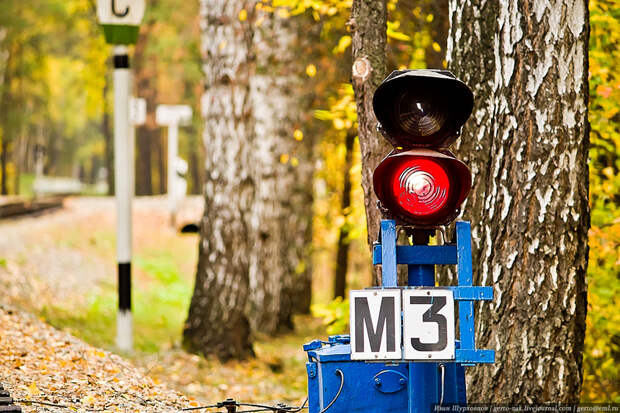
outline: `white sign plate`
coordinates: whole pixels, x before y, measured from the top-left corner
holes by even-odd
[[[156,123],[161,126],[172,126],[177,125],[186,126],[191,124],[192,116],[192,108],[187,105],[167,105],[159,104],[156,109]]]
[[[455,336],[454,301],[452,291],[447,289],[405,289],[403,293],[403,337],[404,359],[409,360],[453,360],[455,356]]]
[[[350,314],[351,338],[351,360],[388,360],[401,359],[402,355],[401,346],[401,289],[377,290],[359,290],[350,292],[351,309]]]
[[[135,26],[139,25],[144,15],[145,9],[145,0],[98,0],[97,5],[97,15],[99,23],[113,25],[128,25]]]

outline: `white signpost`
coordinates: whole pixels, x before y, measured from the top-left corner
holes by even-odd
[[[350,291],[351,360],[393,360],[424,361],[455,360],[455,324],[453,291],[443,288],[414,288],[410,289],[374,289]]]
[[[192,110],[190,106],[186,105],[158,105],[156,109],[156,123],[161,126],[168,127],[168,158],[167,189],[172,226],[176,226],[176,218],[179,196],[179,192],[177,188],[178,175],[177,174],[178,154],[178,130],[179,126],[187,126],[191,124],[192,116]]]
[[[114,152],[115,174],[115,191],[117,206],[117,246],[119,309],[117,319],[117,345],[120,350],[129,351],[133,348],[131,305],[131,202],[133,194],[133,173],[134,163],[133,134],[130,122],[130,92],[131,78],[128,53],[128,45],[135,44],[138,36],[139,26],[145,12],[145,0],[97,0],[97,14],[99,22],[102,26],[107,43],[114,45]]]

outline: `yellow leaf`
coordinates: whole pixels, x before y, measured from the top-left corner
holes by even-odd
[[[298,166],[299,162],[298,158],[296,157],[292,157],[291,160],[291,165],[294,167]]]
[[[426,20],[429,24],[430,23],[434,20],[434,18],[433,14],[428,14],[426,18]]]
[[[437,51],[435,52],[439,52],[441,51],[441,47],[440,46],[437,42],[433,42],[432,46],[433,50]]]
[[[281,154],[280,157],[280,163],[285,164],[287,163],[289,159],[289,155],[287,154]]]
[[[316,66],[312,64],[309,64],[306,68],[306,73],[309,77],[313,77],[316,75],[317,71]]]
[[[277,11],[278,16],[285,19],[289,17],[290,15],[289,11],[287,9],[281,8]]]
[[[35,396],[40,394],[41,393],[37,386],[35,382],[32,382],[28,387],[28,392],[31,396]]]
[[[295,140],[300,141],[304,140],[303,139],[303,132],[301,130],[297,129],[294,132],[293,137],[294,135]]]
[[[247,20],[247,10],[243,9],[239,12],[239,13],[238,17],[240,21],[244,21]]]

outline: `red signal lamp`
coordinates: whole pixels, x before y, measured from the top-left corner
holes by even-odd
[[[374,188],[382,207],[384,216],[396,219],[405,224],[421,227],[433,227],[451,222],[458,215],[460,206],[466,198],[471,188],[471,174],[467,166],[447,151],[442,152],[426,149],[414,149],[406,151],[390,153],[379,165],[374,172],[373,179]]]
[[[458,137],[461,128],[471,114],[473,106],[473,95],[468,86],[454,77],[451,72],[444,70],[403,70],[392,72],[376,90],[373,99],[373,108],[383,134],[394,146],[406,149],[417,147],[446,147]]]

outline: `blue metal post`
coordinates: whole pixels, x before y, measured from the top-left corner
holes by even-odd
[[[381,220],[382,264],[382,287],[397,287],[397,269],[396,246],[397,235],[396,234],[396,224],[394,220]]]
[[[456,222],[457,251],[457,274],[459,286],[473,286],[471,246],[471,227],[469,222]],[[473,323],[474,313],[473,311],[474,307],[473,301],[459,301],[459,319],[461,338],[460,336],[461,348],[468,349],[475,349],[474,322]]]
[[[409,399],[409,413],[427,413],[431,411],[431,406],[439,402],[438,386],[438,363],[412,362],[409,366],[408,397]],[[435,265],[408,265],[408,286],[435,286]]]

